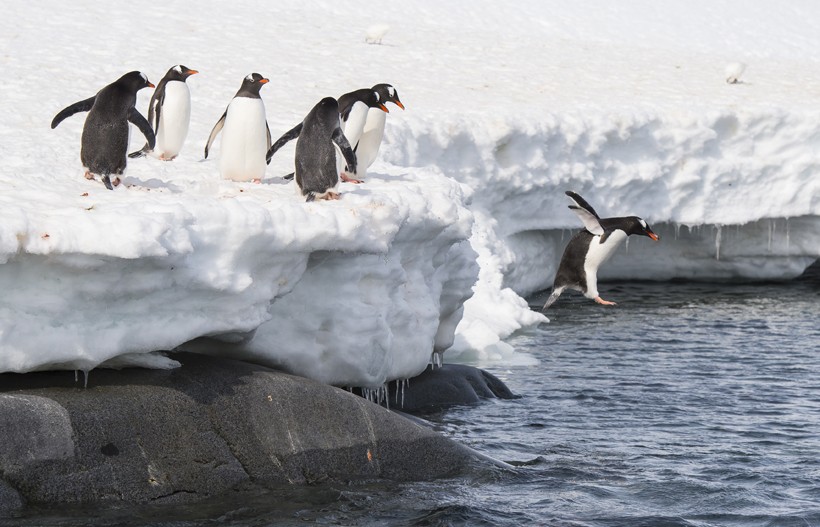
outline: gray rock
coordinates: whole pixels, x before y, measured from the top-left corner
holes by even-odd
[[[394,382],[389,385],[388,397],[392,408],[409,413],[422,413],[435,411],[447,406],[476,404],[483,399],[492,398],[512,399],[517,398],[502,381],[487,371],[467,365],[445,364],[439,367],[430,366],[418,376],[411,379],[408,386],[403,389],[397,387]]]
[[[0,375],[0,500],[7,500],[6,509],[15,508],[15,497],[29,503],[179,502],[200,500],[230,490],[284,483],[303,484],[329,479],[384,478],[396,480],[426,480],[458,473],[482,458],[468,448],[343,390],[247,363],[190,354],[174,355],[184,366],[175,370],[93,370],[87,390],[67,371]]]

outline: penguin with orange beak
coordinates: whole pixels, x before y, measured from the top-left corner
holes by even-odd
[[[217,135],[222,131],[222,138],[220,146],[220,172],[223,178],[228,180],[262,182],[267,164],[266,155],[271,145],[271,134],[267,123],[265,107],[260,95],[260,88],[270,81],[258,73],[252,73],[245,77],[240,88],[213,129],[206,144],[204,155],[207,160],[211,147]]]
[[[152,152],[147,144],[140,150],[129,154],[130,158],[142,157],[150,153],[162,160],[167,161],[175,159],[180,152],[187,136],[190,121],[191,105],[190,91],[186,82],[187,78],[199,72],[180,64],[172,67],[159,82],[149,102],[148,120],[156,134],[156,144]]]
[[[81,161],[86,170],[85,175],[87,179],[94,179],[98,175],[109,190],[120,183],[120,177],[126,169],[129,134],[128,122],[134,123],[145,136],[151,148],[155,146],[155,134],[145,117],[136,110],[135,105],[137,92],[146,87],[154,87],[145,74],[138,71],[131,71],[102,89],[94,96],[66,107],[55,116],[51,124],[52,130],[65,119],[79,112],[89,112],[84,125],[81,140]]]
[[[653,232],[645,220],[636,216],[600,218],[591,205],[574,191],[565,192],[574,202],[568,207],[578,215],[585,227],[571,238],[562,256],[554,282],[552,292],[541,311],[547,310],[566,289],[573,289],[581,292],[587,297],[603,305],[615,305],[615,302],[605,300],[600,297],[597,286],[597,273],[600,266],[612,256],[617,248],[631,235],[643,235],[659,242],[659,236]]]

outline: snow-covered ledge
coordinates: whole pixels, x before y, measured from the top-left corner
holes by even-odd
[[[288,185],[276,180],[264,185],[240,184],[213,179],[182,184],[126,177],[125,184],[134,186],[110,192],[97,183],[69,177],[59,181],[57,190],[34,193],[19,189],[6,189],[5,196],[14,195],[0,207],[0,350],[0,371],[22,372],[47,369],[91,369],[106,361],[170,367],[174,364],[146,352],[175,348],[204,335],[232,343],[218,346],[234,357],[248,358],[332,384],[378,387],[387,380],[415,376],[428,365],[432,352],[448,348],[478,272],[474,253],[467,241],[473,222],[461,185],[433,170],[422,170],[407,178],[405,174],[372,176],[364,186],[344,185],[342,201],[305,204]]]

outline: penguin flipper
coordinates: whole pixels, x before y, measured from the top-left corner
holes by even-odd
[[[143,147],[143,148],[137,151],[133,152],[129,154],[128,155],[129,158],[137,158],[144,157],[148,154],[146,153],[151,150],[148,145],[147,142]]]
[[[271,134],[267,121],[266,122],[266,151],[270,150],[272,142]]]
[[[589,232],[595,235],[600,235],[604,234],[604,230],[600,223],[600,218],[590,204],[579,195],[571,191],[566,191],[566,195],[570,197],[575,203],[574,205],[570,205],[569,208],[578,215],[585,227]]]
[[[137,126],[146,138],[148,147],[152,150],[155,146],[155,133],[148,121],[139,112],[135,107],[130,107],[128,114],[128,121]]]
[[[356,175],[357,169],[357,163],[356,156],[349,142],[342,131],[341,127],[337,127],[332,134],[332,140],[340,149],[347,163],[347,167],[349,172]]]
[[[284,145],[299,136],[303,127],[303,122],[300,123],[284,134],[274,143],[270,146],[266,155],[266,161],[268,165],[274,154]]]
[[[212,144],[216,137],[222,129],[224,125],[227,114],[227,108],[219,120],[215,125],[210,134],[207,142],[205,147],[204,154],[205,159],[207,159],[210,148]]]
[[[66,118],[80,112],[87,112],[92,108],[96,98],[96,95],[88,99],[76,102],[60,111],[53,119],[51,123],[51,129],[55,128]]]
[[[163,79],[153,93],[149,104],[148,117],[148,121],[155,131],[159,129],[160,115],[165,96],[165,88],[167,81]]]

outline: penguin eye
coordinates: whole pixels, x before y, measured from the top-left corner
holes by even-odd
[[[374,92],[376,100],[376,102],[380,102],[380,95],[376,92]]]
[[[144,73],[140,72],[140,75],[144,82],[148,83],[148,79],[147,77]]]
[[[388,92],[390,97],[394,97],[395,93],[395,89],[391,86],[388,87]]]
[[[178,73],[182,73],[182,69],[180,65],[178,65],[174,67],[174,70]]]
[[[639,218],[639,222],[644,229],[647,229],[648,227],[647,223],[644,220]]]
[[[248,81],[252,82],[256,82],[255,81],[253,74],[249,74],[245,79]]]

